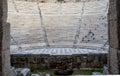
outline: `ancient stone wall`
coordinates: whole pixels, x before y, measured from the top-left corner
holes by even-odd
[[[11,56],[11,62],[12,66],[16,67],[20,67],[18,68],[22,67],[37,68],[41,68],[45,67],[52,68],[56,68],[56,65],[60,63],[65,63],[67,65],[70,63],[72,63],[73,68],[103,68],[104,65],[107,64],[107,54],[88,54],[90,55],[86,54],[77,55],[67,56],[57,56],[41,55],[35,55],[31,54],[27,55],[23,54],[25,55],[16,54],[16,55],[14,54],[12,55]]]
[[[35,48],[39,48],[46,47],[46,45],[45,38],[49,39],[48,40],[50,47],[73,47],[73,45],[75,41],[75,37],[77,34],[79,26],[80,26],[80,32],[79,37],[77,40],[77,44],[76,42],[77,47],[86,47],[97,48],[102,45],[106,42],[108,38],[107,35],[107,3],[108,5],[107,0],[104,1],[94,1],[86,2],[84,7],[83,5],[83,2],[75,3],[62,3],[64,4],[56,3],[39,3],[39,7],[41,10],[44,25],[46,33],[46,37],[45,37],[44,32],[42,27],[41,26],[41,19],[39,15],[39,11],[35,2],[15,1],[15,3],[14,5],[12,1],[9,1],[8,7],[9,5],[9,11],[8,22],[10,22],[11,26],[11,34],[14,39],[15,40],[11,39],[11,43],[12,45],[16,45],[16,41],[20,46],[25,47],[31,48],[31,47]],[[81,13],[84,12],[83,14],[82,21],[82,25],[81,22]],[[11,47],[15,48],[18,46],[13,46]],[[84,8],[84,10],[81,9]]]

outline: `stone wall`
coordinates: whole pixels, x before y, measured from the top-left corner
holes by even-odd
[[[42,27],[41,26],[41,19],[39,16],[39,11],[35,2],[15,1],[15,4],[11,3],[13,2],[9,0],[9,5],[8,3],[9,9],[8,22],[10,22],[11,26],[11,34],[15,40],[11,39],[11,45],[16,45],[16,41],[18,44],[19,45],[23,47],[21,48],[28,47],[28,48],[35,47],[36,45],[37,49],[39,48],[46,47],[46,45],[45,38],[47,38],[49,43],[50,47],[73,47],[74,41],[75,41],[75,37],[77,33],[80,24],[80,32],[79,37],[76,44],[78,48],[79,47],[89,47],[94,48],[100,47],[108,40],[107,33],[107,9],[108,11],[107,4],[107,0],[103,1],[94,1],[86,2],[84,8],[84,13],[82,19],[82,25],[80,21],[81,19],[81,15],[83,6],[83,2],[75,3],[62,3],[64,4],[56,3],[39,3],[39,7],[41,10],[44,25],[47,36],[47,37],[45,37],[44,32]],[[17,46],[13,46],[14,49]]]
[[[104,65],[107,64],[107,54],[83,54],[79,55],[65,56],[58,56],[42,55],[38,55],[28,54],[30,55],[26,54],[28,55],[23,54],[25,55],[16,54],[16,55],[14,54],[12,55],[11,56],[11,62],[12,66],[17,67],[22,67],[37,68],[41,68],[46,67],[50,68],[55,69],[57,64],[63,63],[69,67],[68,65],[71,63],[72,63],[72,67],[75,68],[103,68]]]

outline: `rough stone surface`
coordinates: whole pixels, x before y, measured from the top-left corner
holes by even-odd
[[[20,76],[18,75],[23,76],[30,76],[30,72],[31,72],[29,68],[18,68],[16,69],[15,70],[16,74],[17,72],[17,76]]]
[[[107,33],[107,27],[108,29],[107,22],[107,11],[108,9],[107,4],[108,4],[107,0],[103,1],[89,1],[85,3],[84,9],[84,13],[82,19],[82,24],[80,22],[81,18],[81,14],[83,5],[83,2],[71,3],[61,3],[63,4],[57,3],[39,3],[39,8],[40,6],[43,17],[43,21],[45,29],[46,29],[47,37],[50,47],[73,47],[74,42],[75,40],[75,36],[79,26],[81,24],[80,29],[79,39],[77,41],[76,46],[79,47],[87,47],[86,45],[90,45],[88,47],[95,48],[93,47],[98,48],[96,47],[98,44],[98,47],[100,43],[102,45],[108,40]],[[32,48],[30,49],[41,48],[46,47],[46,44],[44,40],[45,39],[43,30],[41,26],[38,10],[36,2],[17,1],[15,1],[16,7],[13,3],[11,0],[9,0],[9,5],[8,3],[9,9],[8,22],[10,22],[11,26],[11,35],[13,36],[14,40],[12,38],[11,43],[11,45],[16,45],[16,42],[14,41],[17,41],[18,45],[23,46],[22,48],[29,47],[25,49],[27,49]],[[15,7],[18,8],[17,9],[19,12],[16,11]],[[95,45],[95,46],[92,46],[92,44]],[[14,50],[13,48],[10,49]],[[84,42],[84,46],[83,44]]]
[[[7,22],[7,0],[0,0],[0,76],[9,76],[7,75],[11,76],[10,71],[10,35],[9,37],[10,33],[10,27],[7,23],[6,20]]]
[[[11,66],[10,68],[10,25],[6,23],[6,24],[3,25],[3,31],[4,29],[3,34],[4,34],[3,37],[2,46],[3,44],[2,49],[2,60],[3,58],[2,62],[3,72],[3,76],[5,76],[9,75],[10,76],[11,71],[10,70]]]
[[[77,69],[84,68],[103,68],[104,65],[107,64],[107,54],[87,54],[75,55],[61,56],[55,55],[57,56],[53,56],[42,54],[43,55],[39,54],[37,55],[31,54],[15,54],[11,55],[11,62],[12,66],[20,68],[26,67],[33,68],[42,68],[46,67],[50,68],[55,69],[57,64],[59,64],[63,63],[67,66],[70,67],[69,64],[72,63],[72,67],[75,68],[79,68]],[[88,58],[92,58],[91,60]]]
[[[119,20],[120,16],[119,18],[120,14],[119,9],[120,1],[118,0],[110,0],[109,16],[109,36],[110,46],[109,59],[108,58],[109,64],[110,74],[120,74],[120,70],[119,65],[120,61],[119,60],[119,51],[120,47],[119,46],[120,44],[119,43],[120,39],[119,34],[120,34],[119,30],[120,32],[119,27],[120,27],[119,22]]]

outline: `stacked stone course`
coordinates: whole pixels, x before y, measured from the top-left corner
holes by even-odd
[[[63,63],[65,64],[69,67],[71,67],[67,65],[69,64],[72,63],[72,67],[75,68],[81,69],[84,68],[103,68],[103,66],[107,64],[107,54],[83,54],[79,55],[65,56],[58,56],[42,55],[35,55],[31,54],[27,55],[29,54],[25,55],[27,54],[22,55],[18,54],[15,55],[14,53],[12,56],[11,54],[11,62],[12,66],[20,68],[22,67],[37,68],[44,68],[42,67],[46,68],[46,67],[48,68],[55,69],[57,64]]]

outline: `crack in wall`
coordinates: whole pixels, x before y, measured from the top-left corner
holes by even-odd
[[[81,13],[81,17],[79,21],[79,25],[78,25],[75,37],[73,45],[74,48],[78,47],[76,45],[78,41],[80,33],[80,31],[82,23],[82,18],[84,13],[85,1],[83,1],[82,12]]]
[[[37,1],[37,6],[39,11],[40,21],[43,32],[44,40],[46,44],[46,47],[50,47],[48,40],[47,35],[46,29],[44,25],[43,18],[41,10],[39,6],[39,3]]]

